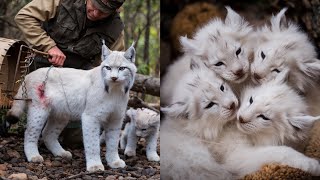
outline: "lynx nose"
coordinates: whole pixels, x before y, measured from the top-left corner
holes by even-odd
[[[237,70],[234,74],[239,77],[241,77],[245,74],[244,73],[243,69],[238,69],[240,70]]]
[[[115,81],[119,78],[115,77],[110,78],[114,81]]]
[[[229,107],[228,109],[233,110],[235,109],[235,103],[233,101],[232,103]]]
[[[260,80],[261,78],[261,76],[256,73],[253,74],[253,75],[256,80]]]
[[[239,115],[239,119],[240,123],[245,123],[244,119],[240,116]]]

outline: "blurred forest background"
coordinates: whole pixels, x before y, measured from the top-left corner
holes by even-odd
[[[129,47],[134,40],[136,43],[137,55],[136,59],[137,61],[138,73],[139,73],[156,77],[159,77],[160,68],[159,64],[160,52],[160,4],[158,0],[148,0],[144,1],[134,0],[127,0],[124,4],[121,10],[121,17],[125,24],[125,39],[126,47]],[[25,40],[23,36],[14,22],[13,18],[19,10],[31,0],[0,0],[0,37],[4,37],[8,38],[13,39]]]
[[[224,19],[226,12],[225,6],[229,6],[241,15],[255,27],[256,27],[267,22],[272,14],[277,14],[282,8],[287,7],[286,18],[297,22],[302,30],[308,33],[310,38],[319,50],[320,44],[320,2],[317,0],[295,0],[291,1],[287,0],[240,0],[236,1],[228,0],[161,0],[161,61],[161,76],[165,73],[167,68],[177,57],[181,55],[178,38],[186,35],[191,38],[196,29],[200,27],[214,17],[219,17]]]

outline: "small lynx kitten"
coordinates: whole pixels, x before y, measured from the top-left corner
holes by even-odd
[[[277,15],[272,17],[270,21],[271,26],[266,25],[258,30],[256,33],[257,40],[256,41],[256,45],[254,49],[254,60],[251,67],[252,80],[257,83],[260,83],[272,80],[282,71],[289,71],[288,80],[289,84],[297,90],[303,93],[306,93],[310,87],[317,84],[320,74],[320,60],[317,59],[317,54],[315,48],[309,40],[307,34],[299,30],[299,27],[291,22],[286,22],[285,17],[286,8],[283,8]]]
[[[139,137],[146,138],[146,144],[147,142],[146,150],[146,154],[149,161],[160,161],[160,157],[157,153],[157,141],[159,136],[160,120],[160,115],[154,111],[144,108],[135,110],[131,108],[127,111],[127,115],[130,117],[131,121],[125,125],[125,128],[121,136],[120,143],[120,148],[125,149],[124,154],[130,156],[136,156],[136,150],[137,142]]]
[[[196,64],[193,59],[190,66],[191,70],[184,75],[173,91],[173,104],[166,107],[162,108],[166,118],[162,124],[160,136],[161,142],[161,178],[166,179],[231,179],[232,175],[228,172],[215,161],[215,157],[211,156],[206,143],[212,141],[217,138],[226,123],[235,118],[238,101],[228,84],[224,81],[211,70],[204,66],[202,62]]]
[[[14,101],[11,109],[7,115],[7,120],[12,123],[14,119],[18,119],[26,107],[28,109],[27,120],[27,126],[24,138],[24,151],[29,162],[44,162],[43,158],[39,153],[37,143],[41,133],[46,147],[52,152],[54,156],[60,156],[66,158],[71,158],[73,154],[63,149],[58,141],[58,136],[70,120],[81,119],[82,125],[87,171],[104,170],[100,155],[99,137],[100,127],[104,127],[107,147],[106,152],[106,159],[109,166],[113,168],[125,167],[125,162],[120,159],[118,152],[118,146],[122,122],[125,114],[129,97],[129,90],[133,85],[137,69],[134,63],[135,59],[135,50],[132,45],[126,52],[110,51],[103,41],[102,52],[102,62],[100,66],[90,70],[81,70],[69,68],[41,68],[27,75],[25,79],[28,97],[32,99],[32,102],[20,101]],[[22,98],[22,89],[21,86],[15,98]]]
[[[184,55],[173,64],[168,67],[168,71],[162,79],[161,86],[161,104],[168,105],[172,103],[172,93],[176,86],[176,84],[189,69],[189,64],[192,59],[201,60],[214,72],[228,82],[238,84],[243,82],[249,76],[249,58],[250,48],[246,45],[247,38],[252,31],[252,29],[243,18],[229,7],[226,7],[227,11],[227,15],[224,22],[220,19],[214,19],[197,31],[192,39],[188,39],[187,37],[181,37],[180,41],[184,51]]]
[[[301,169],[319,177],[320,173],[320,164],[316,159],[310,158],[290,147],[285,145],[292,143],[296,143],[302,140],[305,140],[314,122],[320,118],[307,115],[306,104],[303,100],[294,90],[284,83],[285,80],[279,80],[280,76],[274,80],[258,87],[246,89],[241,100],[241,105],[237,115],[237,121],[231,123],[224,128],[218,141],[211,146],[212,150],[216,156],[219,156],[219,162],[238,179],[243,177],[244,175],[252,173],[260,169],[264,164],[273,163],[278,163]]]

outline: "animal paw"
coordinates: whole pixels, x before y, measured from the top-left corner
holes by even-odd
[[[42,163],[44,160],[42,156],[41,155],[37,155],[32,157],[31,158],[29,162],[40,163]]]
[[[71,152],[67,151],[62,152],[59,156],[58,154],[58,156],[68,159],[72,159],[72,155]]]
[[[126,149],[124,153],[126,155],[130,157],[132,156],[136,156],[136,151],[135,150],[127,149]]]
[[[104,171],[104,169],[105,169],[103,165],[94,165],[87,167],[87,171],[91,172],[100,171],[98,170]]]
[[[124,161],[120,159],[113,162],[107,164],[112,168],[124,168],[126,165]]]
[[[159,158],[158,154],[154,153],[156,154],[152,154],[148,155],[147,156],[148,161],[156,161],[156,162],[160,161],[160,156]]]

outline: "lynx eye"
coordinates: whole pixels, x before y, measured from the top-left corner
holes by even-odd
[[[238,56],[241,52],[241,48],[239,48],[236,52],[236,56]]]
[[[264,51],[261,51],[261,55],[262,59],[265,59],[266,56],[265,55],[263,52]]]
[[[260,114],[260,115],[256,117],[261,118],[265,120],[271,120],[262,114]]]
[[[215,66],[219,66],[224,65],[224,63],[220,61],[221,62],[216,63]]]
[[[127,67],[119,67],[119,70],[122,71]]]
[[[215,105],[217,103],[211,102],[204,108],[207,109],[208,109]]]
[[[253,100],[251,96],[249,101],[251,105],[253,102]]]
[[[140,130],[145,131],[148,129],[145,128]]]
[[[104,67],[108,70],[111,70],[111,67],[107,66]]]
[[[222,84],[220,87],[221,92],[222,91],[223,92],[225,88],[224,87]]]
[[[273,69],[272,72],[275,72],[280,73],[280,70],[276,69]]]

